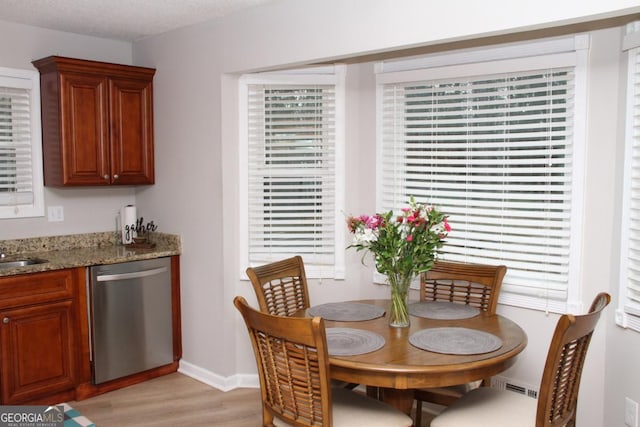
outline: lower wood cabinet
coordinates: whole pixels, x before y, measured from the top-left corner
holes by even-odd
[[[86,312],[86,303],[81,299],[84,295],[84,268],[29,274],[0,278],[0,385],[1,404],[50,404],[59,403],[75,397],[75,387],[82,378],[83,343],[81,337],[83,326],[87,322],[81,315]]]
[[[74,305],[72,300],[46,303],[33,306],[1,311],[2,325],[2,373],[3,403],[8,404],[20,403],[40,395],[46,395],[75,387],[74,333],[73,329]]]
[[[91,381],[90,329],[88,318],[86,271],[84,267],[0,277],[0,405],[51,405],[73,400],[80,400],[177,371],[182,353],[181,341],[180,288],[180,269],[179,256],[171,256],[172,298],[173,363],[97,385]]]

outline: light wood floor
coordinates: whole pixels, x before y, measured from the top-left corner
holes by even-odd
[[[152,427],[213,426],[230,426],[245,427],[261,425],[261,406],[259,389],[236,389],[225,393],[179,373],[174,373],[81,401],[68,403],[93,422],[98,427]]]
[[[261,412],[260,393],[258,389],[237,389],[227,392],[223,392],[182,374],[175,373],[88,399],[68,403],[100,427],[171,427],[202,426],[257,427],[261,426]],[[430,423],[430,415],[425,411],[423,418],[423,427],[428,427]]]

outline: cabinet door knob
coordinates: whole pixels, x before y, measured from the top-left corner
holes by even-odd
[[[115,180],[119,178],[119,176],[120,175],[116,174],[113,176],[114,180]]]
[[[4,317],[3,319],[3,323],[6,324],[8,324],[10,322],[10,318],[8,317]]]
[[[108,178],[110,177],[106,174],[102,177],[106,180],[110,179]]]

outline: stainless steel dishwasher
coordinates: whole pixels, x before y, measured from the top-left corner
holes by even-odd
[[[93,383],[98,384],[114,379],[168,364],[173,362],[173,344],[171,290],[171,268],[170,257],[90,267],[90,291]]]

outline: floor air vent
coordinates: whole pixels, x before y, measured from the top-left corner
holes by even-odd
[[[530,385],[522,383],[506,377],[494,376],[491,380],[491,387],[503,390],[507,390],[522,394],[532,398],[537,399],[539,390],[538,391],[538,387],[534,387]]]

